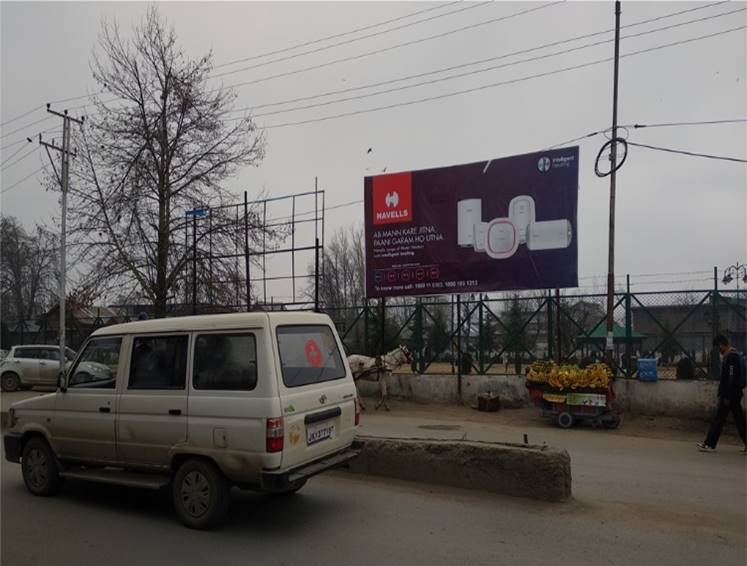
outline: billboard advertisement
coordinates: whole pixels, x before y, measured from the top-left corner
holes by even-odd
[[[578,256],[577,246],[578,150],[576,146],[456,166],[378,175],[364,178],[366,262],[367,297],[380,297],[576,287]]]

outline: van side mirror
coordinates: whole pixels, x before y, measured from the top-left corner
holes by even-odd
[[[65,393],[67,389],[65,372],[64,371],[60,371],[58,377],[58,387],[61,392]]]

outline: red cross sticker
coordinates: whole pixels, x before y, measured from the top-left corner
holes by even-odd
[[[317,343],[313,339],[309,339],[305,345],[305,352],[307,360],[311,366],[317,368],[322,366],[322,356],[321,351]]]

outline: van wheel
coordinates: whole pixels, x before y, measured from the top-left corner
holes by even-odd
[[[60,476],[57,460],[47,442],[42,437],[33,437],[25,443],[22,454],[22,474],[26,487],[32,494],[42,496],[53,495],[60,491],[65,479]]]
[[[574,423],[574,419],[571,413],[565,411],[560,413],[557,417],[557,424],[560,428],[567,429],[571,428]]]
[[[201,460],[188,460],[179,467],[173,482],[172,495],[176,514],[184,525],[197,529],[210,529],[222,521],[228,511],[230,500],[230,487],[226,480],[214,464]]]
[[[20,379],[18,375],[9,371],[8,373],[3,374],[0,380],[0,384],[2,391],[7,392],[14,392],[20,389]]]

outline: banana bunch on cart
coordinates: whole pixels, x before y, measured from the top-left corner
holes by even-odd
[[[552,361],[538,361],[531,364],[527,377],[530,382],[545,384],[553,389],[562,390],[591,389],[607,389],[611,377],[611,373],[607,365],[603,363],[594,363],[583,368],[569,364],[559,365]]]

